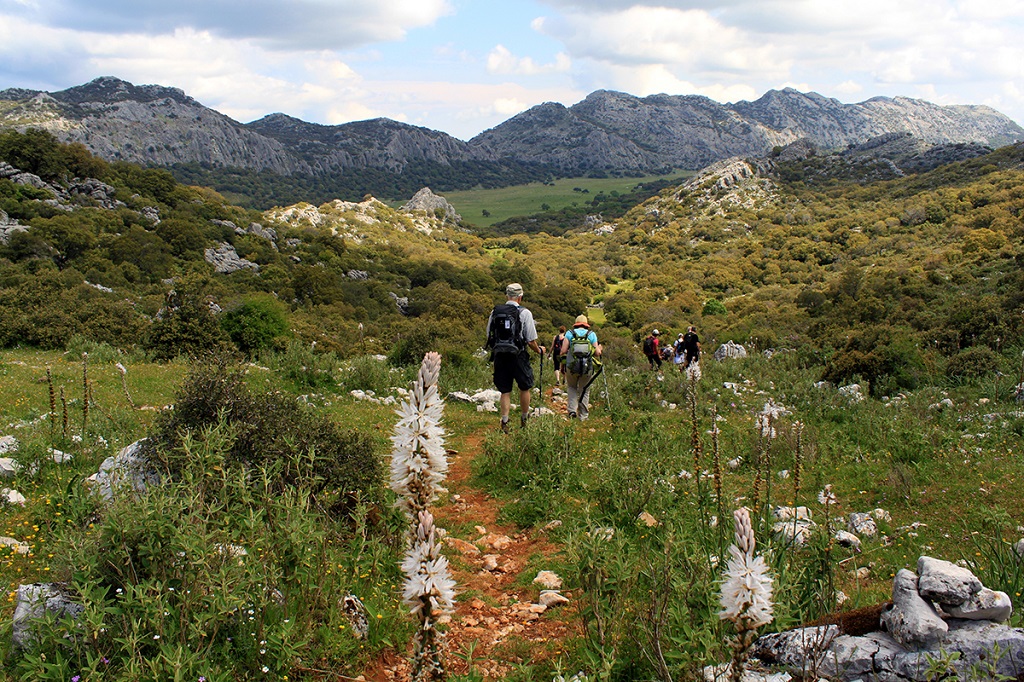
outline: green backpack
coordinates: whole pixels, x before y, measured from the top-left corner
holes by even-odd
[[[571,374],[582,375],[588,374],[593,370],[595,348],[589,337],[589,331],[583,329],[583,335],[579,336],[575,328],[566,333],[569,343],[566,367]]]

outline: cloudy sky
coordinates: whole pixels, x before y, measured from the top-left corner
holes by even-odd
[[[202,103],[245,123],[278,111],[309,121],[333,124],[382,116],[468,138],[546,100],[571,105],[597,89],[613,89],[640,96],[659,93],[704,95],[722,103],[756,99],[766,91],[789,86],[854,103],[876,96],[907,96],[944,104],[989,104],[1024,125],[1024,0],[627,0],[0,0],[0,88],[19,87],[56,91],[110,74],[137,84],[177,86]]]

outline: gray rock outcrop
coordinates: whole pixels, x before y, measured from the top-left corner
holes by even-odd
[[[51,583],[20,584],[17,591],[17,598],[13,620],[13,631],[12,640],[15,648],[24,649],[29,648],[35,640],[34,627],[36,622],[46,614],[52,614],[58,618],[69,617],[76,620],[85,607],[72,601],[68,595],[58,585]]]
[[[410,200],[400,208],[401,211],[409,213],[420,211],[435,215],[439,212],[445,222],[460,223],[462,218],[451,204],[445,198],[433,193],[427,186],[417,192]]]
[[[882,612],[881,621],[884,628],[899,644],[910,649],[919,649],[937,645],[940,639],[948,630],[948,626],[938,614],[932,604],[922,598],[918,591],[919,576],[906,569],[901,569],[895,577],[892,590],[893,605]]]
[[[208,263],[212,264],[216,272],[222,274],[229,274],[244,269],[251,269],[258,272],[260,266],[256,263],[240,257],[235,249],[233,245],[225,242],[220,244],[215,248],[207,248],[205,251],[205,259]]]
[[[122,448],[117,455],[105,459],[92,479],[96,487],[96,492],[105,500],[110,500],[122,490],[138,493],[145,492],[148,486],[161,484],[160,474],[151,467],[142,456],[145,438]]]
[[[723,344],[715,351],[714,356],[715,360],[721,361],[726,359],[739,358],[743,358],[747,357],[747,351],[742,345],[737,344],[730,340]]]
[[[997,622],[1008,619],[1013,610],[1008,595],[982,587],[971,592],[981,582],[966,569],[928,557],[921,557],[918,563],[922,576],[905,569],[898,572],[893,583],[893,602],[882,609],[880,624],[885,629],[862,635],[842,634],[831,626],[798,629],[787,632],[762,635],[753,646],[752,654],[769,665],[779,667],[801,679],[822,678],[845,682],[927,682],[934,679],[931,663],[939,660],[948,661],[950,666],[941,679],[987,679],[991,676],[1006,675],[1016,680],[1024,669],[1024,630],[1005,626]],[[936,607],[920,593],[922,581],[926,583],[929,595],[948,601],[969,593],[964,603]]]

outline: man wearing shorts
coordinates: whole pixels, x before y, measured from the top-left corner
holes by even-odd
[[[508,433],[513,382],[518,386],[520,394],[520,414],[521,426],[525,427],[530,411],[530,394],[534,381],[529,349],[539,354],[544,355],[544,348],[537,343],[538,335],[532,312],[521,305],[524,292],[520,283],[511,283],[506,288],[507,305],[515,305],[518,309],[519,331],[518,352],[497,352],[493,354],[494,367],[493,378],[495,387],[501,394],[500,400],[501,428],[503,432]],[[489,317],[487,327],[488,339],[492,338],[492,321],[498,311],[497,307]]]

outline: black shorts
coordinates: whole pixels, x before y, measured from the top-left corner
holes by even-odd
[[[493,377],[495,388],[502,393],[511,393],[514,380],[520,390],[530,390],[534,384],[534,377],[529,352],[525,350],[517,354],[494,354],[494,370]]]

